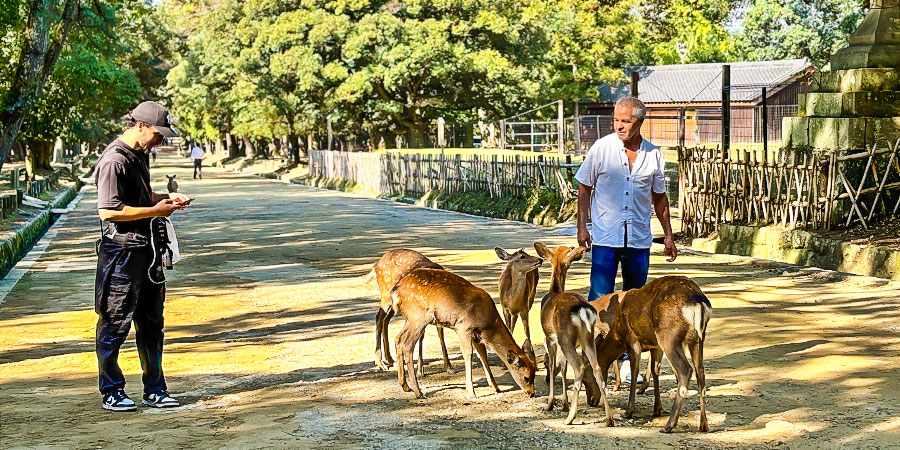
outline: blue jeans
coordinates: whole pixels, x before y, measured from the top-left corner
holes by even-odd
[[[592,251],[591,283],[588,300],[591,301],[610,293],[614,292],[615,282],[619,263],[622,263],[623,291],[641,287],[645,284],[648,276],[650,249],[618,248],[599,246],[594,245]],[[627,360],[627,353],[625,353],[620,360]]]
[[[594,245],[592,251],[591,283],[588,300],[591,301],[610,293],[614,292],[615,281],[619,263],[622,263],[623,290],[635,289],[643,286],[646,282],[649,268],[650,250],[646,249],[602,247]]]

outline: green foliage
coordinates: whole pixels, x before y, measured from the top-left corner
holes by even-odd
[[[867,11],[869,0],[753,0],[743,19],[743,29],[737,38],[738,44],[748,59],[755,60],[784,59],[805,57],[820,65],[824,64],[834,52],[847,45],[847,40],[859,24]]]

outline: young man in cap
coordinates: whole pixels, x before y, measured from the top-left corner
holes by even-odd
[[[152,246],[151,219],[157,217],[168,217],[176,210],[184,208],[192,199],[181,193],[157,194],[150,189],[149,152],[165,138],[175,136],[166,108],[156,102],[146,101],[137,106],[126,118],[128,127],[121,136],[108,145],[98,161],[95,171],[102,236],[97,246],[98,263],[95,287],[95,309],[99,316],[96,333],[96,349],[100,374],[99,387],[103,396],[102,408],[113,411],[134,411],[137,405],[124,393],[125,380],[117,361],[119,350],[127,336],[132,322],[136,325],[136,344],[143,371],[143,404],[154,407],[175,407],[179,403],[168,394],[162,368],[164,281],[161,265]]]

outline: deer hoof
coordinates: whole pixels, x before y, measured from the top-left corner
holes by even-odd
[[[622,416],[623,418],[627,419],[631,419],[633,415],[633,411],[625,411]]]
[[[614,427],[614,421],[611,417],[607,417],[606,420],[606,427]]]
[[[426,399],[426,397],[423,392],[422,394],[421,392],[416,395],[416,399]]]
[[[668,426],[667,426],[660,430],[663,433],[671,433],[672,427]]]
[[[554,402],[550,401],[545,407],[544,410],[547,411],[552,411],[554,407]]]
[[[662,416],[662,410],[661,408],[659,409],[654,409],[653,414],[652,412],[652,417],[658,417]]]
[[[457,372],[453,368],[448,366],[446,369],[446,372],[449,374],[454,374]]]
[[[413,390],[406,384],[402,384],[401,387],[404,392],[410,392]]]
[[[700,424],[699,431],[702,432],[709,432],[709,426],[708,422],[705,417],[704,417]]]

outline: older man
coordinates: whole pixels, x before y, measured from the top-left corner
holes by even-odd
[[[622,267],[623,291],[644,286],[648,275],[651,243],[650,214],[652,205],[664,231],[665,254],[670,257],[666,261],[673,262],[677,256],[671,225],[664,170],[665,162],[658,148],[643,138],[639,132],[646,115],[646,107],[638,98],[626,97],[617,101],[614,110],[614,133],[597,140],[590,149],[576,175],[579,182],[577,229],[578,244],[591,247],[591,282],[588,300],[592,300],[614,291],[615,280],[620,262]],[[589,209],[592,224],[590,232],[586,227]],[[630,379],[630,373],[623,363],[622,371]]]

